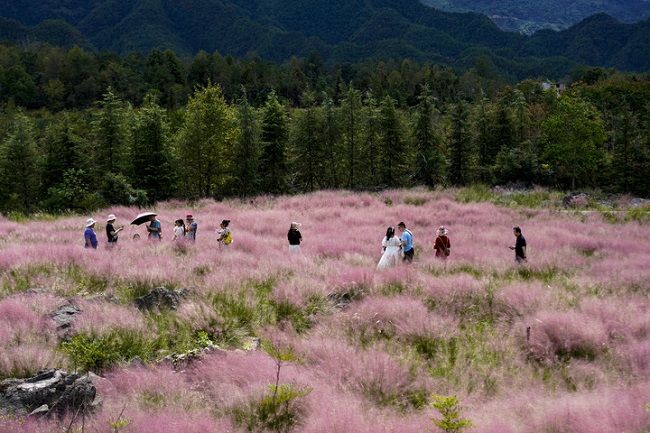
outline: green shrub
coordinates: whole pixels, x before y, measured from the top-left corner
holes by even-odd
[[[462,409],[460,406],[460,402],[456,396],[447,397],[439,395],[432,395],[433,401],[431,404],[434,408],[438,410],[442,416],[441,420],[431,419],[431,421],[444,433],[461,433],[463,430],[474,427],[471,420],[461,417]]]

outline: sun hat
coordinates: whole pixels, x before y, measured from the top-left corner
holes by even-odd
[[[445,236],[448,234],[448,230],[443,226],[440,226],[436,233],[438,237],[439,236]]]
[[[187,220],[193,220],[194,218],[192,214],[187,214],[186,217]]]
[[[296,222],[292,222],[291,224],[291,228],[296,229],[298,229],[301,225],[301,223]]]
[[[87,228],[91,226],[97,222],[92,218],[89,218],[86,222],[86,226]]]
[[[110,216],[109,214],[106,221],[109,222],[115,220],[116,218],[114,214],[110,214]]]

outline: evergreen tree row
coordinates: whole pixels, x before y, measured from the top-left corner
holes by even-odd
[[[259,107],[251,103],[245,87],[236,101],[228,100],[221,85],[197,86],[185,104],[173,110],[162,105],[163,93],[151,90],[137,106],[119,97],[111,86],[88,110],[27,110],[6,103],[0,113],[0,208],[3,212],[66,211],[80,212],[110,205],[143,205],[174,198],[185,200],[307,192],[322,189],[376,190],[395,187],[514,183],[571,189],[588,187],[647,196],[650,190],[650,124],[649,83],[634,76],[598,76],[591,84],[579,83],[560,94],[529,80],[475,100],[455,98],[439,103],[435,88],[442,84],[434,79],[422,85],[412,106],[402,106],[389,94],[379,97],[370,89],[364,91],[350,82],[339,86],[337,100],[326,92],[307,89],[300,94],[298,106],[272,89]]]

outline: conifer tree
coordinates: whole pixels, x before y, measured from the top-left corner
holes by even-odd
[[[127,157],[126,147],[127,133],[126,122],[123,102],[114,94],[113,90],[109,87],[104,95],[102,100],[97,103],[99,110],[92,122],[92,129],[94,137],[95,150],[94,155],[95,163],[99,171],[99,177],[109,173],[114,174],[119,174],[125,172]]]
[[[403,186],[406,182],[403,176],[404,172],[405,150],[401,131],[402,129],[400,119],[397,111],[395,107],[395,102],[390,96],[386,96],[381,102],[380,111],[380,125],[381,131],[380,140],[381,164],[380,168],[382,183],[391,187]]]
[[[179,170],[179,180],[181,188],[181,195],[188,199],[196,199],[206,197],[217,197],[223,194],[224,186],[230,181],[229,176],[231,172],[232,156],[232,150],[239,137],[239,132],[236,109],[225,102],[220,86],[210,85],[204,88],[198,88],[190,99],[184,113],[184,121],[175,139],[175,153]]]
[[[144,190],[150,203],[154,203],[158,201],[168,199],[172,196],[174,183],[173,169],[168,139],[169,128],[166,111],[157,104],[155,96],[150,94],[145,97],[144,105],[134,113],[134,118],[131,130],[132,166],[133,170],[131,175],[132,183],[136,188]]]
[[[253,195],[259,191],[260,184],[260,180],[258,172],[260,161],[261,148],[259,124],[255,111],[248,101],[248,96],[242,85],[242,96],[237,107],[238,113],[238,122],[241,133],[236,143],[234,153],[233,176],[236,183],[235,193],[245,196]]]
[[[470,171],[472,164],[471,139],[469,123],[468,121],[469,115],[467,105],[464,101],[460,101],[452,107],[450,115],[451,121],[449,143],[449,176],[450,182],[454,185],[465,185],[470,179]]]
[[[358,147],[361,122],[361,92],[353,87],[351,82],[344,94],[344,98],[341,104],[340,113],[341,111],[341,122],[342,136],[345,149],[343,156],[343,165],[346,171],[347,180],[346,184],[347,188],[353,189],[358,186],[358,173],[355,173],[358,164],[359,152]]]
[[[262,139],[263,147],[261,159],[260,170],[266,191],[275,194],[280,194],[288,191],[287,182],[288,171],[287,150],[289,130],[287,116],[284,108],[279,101],[274,90],[269,95],[262,111]]]
[[[442,182],[444,170],[444,159],[440,147],[440,141],[434,129],[434,117],[438,115],[438,111],[435,107],[433,101],[428,85],[425,85],[422,90],[418,98],[418,104],[414,111],[412,119],[412,130],[415,160],[414,165],[415,171],[414,176],[414,180],[418,183],[431,186]]]
[[[0,145],[0,178],[2,186],[0,190],[0,207],[5,210],[23,212],[31,212],[36,203],[40,179],[39,172],[39,163],[33,123],[27,116],[21,113],[17,115],[10,128],[8,136]]]

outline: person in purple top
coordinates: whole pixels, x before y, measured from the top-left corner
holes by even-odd
[[[96,223],[95,219],[89,218],[86,223],[86,228],[84,232],[84,239],[85,243],[84,248],[90,248],[97,249],[98,243],[97,237],[94,231],[94,227]]]

